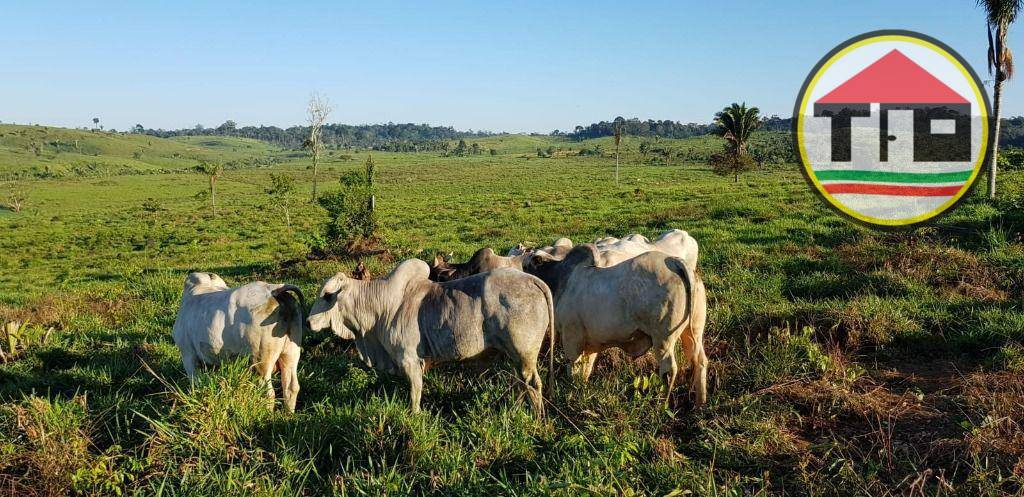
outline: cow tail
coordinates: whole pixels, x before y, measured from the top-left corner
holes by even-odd
[[[689,321],[692,316],[692,311],[695,306],[695,286],[696,278],[683,259],[675,257],[670,257],[666,259],[666,265],[674,272],[678,274],[683,281],[683,284],[686,290],[686,312],[682,321],[676,326],[672,328],[673,331],[680,326]]]
[[[303,295],[300,289],[293,285],[285,284],[275,286],[271,291],[272,296],[283,306],[293,306],[294,318],[299,330],[303,330],[305,326],[305,321],[304,316],[306,308]],[[284,297],[289,293],[293,295],[297,304],[297,308],[290,299]]]
[[[537,278],[536,283],[544,295],[546,300],[549,318],[548,334],[549,336],[549,355],[548,359],[549,365],[548,376],[545,390],[549,400],[553,396],[555,376],[555,341],[556,337],[555,328],[555,319],[553,297],[549,287],[542,281]]]

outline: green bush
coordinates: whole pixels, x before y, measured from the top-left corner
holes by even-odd
[[[364,171],[354,171],[344,174],[340,179],[340,190],[324,194],[318,198],[319,205],[327,211],[329,219],[323,227],[321,241],[322,245],[321,250],[328,253],[341,253],[348,247],[362,239],[370,239],[375,237],[378,226],[373,204],[374,194],[374,166],[372,158],[368,158]]]
[[[1024,170],[1024,149],[1016,148],[1009,148],[1002,150],[1000,150],[997,159],[997,163],[999,170],[1007,171],[1008,170]]]

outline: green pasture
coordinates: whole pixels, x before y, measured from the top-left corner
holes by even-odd
[[[372,153],[378,174],[376,206],[387,253],[364,260],[372,274],[384,274],[399,260],[450,251],[460,261],[482,246],[504,251],[517,243],[545,244],[562,235],[579,242],[636,232],[652,237],[669,228],[687,229],[700,243],[700,267],[711,299],[706,344],[712,364],[710,404],[694,411],[682,389],[673,393],[673,409],[663,409],[653,361],[604,353],[590,385],[560,378],[545,421],[532,419],[507,364],[440,367],[427,373],[422,414],[410,414],[404,381],[363,368],[350,345],[325,334],[309,334],[299,368],[302,386],[296,415],[269,409],[243,363],[215,369],[189,385],[170,336],[184,277],[191,269],[217,272],[234,285],[257,279],[298,284],[310,301],[324,277],[354,268],[355,260],[308,260],[308,243],[326,217],[309,199],[311,169],[301,154],[246,140],[219,137],[159,138],[3,125],[0,136],[0,187],[24,192],[27,204],[20,213],[0,209],[0,322],[29,321],[19,349],[0,368],[0,489],[22,495],[75,493],[83,495],[902,495],[921,489],[924,495],[1013,495],[1024,490],[1024,307],[1024,173],[1001,175],[1003,198],[993,203],[976,194],[935,226],[909,233],[879,233],[851,224],[820,204],[794,165],[767,166],[734,179],[714,175],[706,164],[676,160],[650,166],[639,153],[640,138],[625,137],[619,184],[613,182],[614,146],[610,139],[576,142],[544,136],[501,135],[477,139],[482,155],[443,158],[439,153]],[[339,174],[362,167],[367,150],[330,149],[321,169],[321,190],[337,189]],[[210,211],[206,177],[186,171],[200,160],[237,161],[218,181],[219,217]],[[283,203],[265,193],[272,172],[295,177],[299,190]],[[718,151],[719,138],[650,141],[650,147]],[[571,152],[597,145],[604,155],[578,156]],[[75,167],[91,161],[103,165],[101,175]],[[562,152],[538,158],[537,147]],[[32,175],[48,166],[62,174]],[[31,141],[45,143],[37,155]]]

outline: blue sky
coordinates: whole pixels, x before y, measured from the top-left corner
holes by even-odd
[[[125,129],[137,123],[156,128],[215,126],[230,118],[241,124],[289,125],[303,122],[305,104],[314,89],[328,96],[336,107],[330,121],[350,123],[409,122],[452,125],[459,129],[550,132],[617,116],[708,122],[718,109],[735,100],[759,106],[765,114],[788,115],[805,75],[825,52],[849,37],[876,29],[909,29],[935,36],[961,53],[986,80],[984,16],[972,0],[822,2],[776,0],[769,2],[395,2],[60,2],[8,0],[0,8],[0,32],[5,48],[0,74],[0,121],[77,127],[89,125],[95,115],[109,128]],[[1012,81],[1005,90],[1004,115],[1024,114],[1024,86]],[[1024,23],[1011,33],[1011,47],[1016,48]]]

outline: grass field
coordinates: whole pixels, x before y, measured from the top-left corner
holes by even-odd
[[[820,205],[793,164],[730,178],[715,177],[703,163],[638,164],[637,139],[627,137],[620,184],[614,184],[610,140],[579,143],[534,136],[500,136],[478,139],[485,155],[449,159],[430,153],[372,153],[379,172],[377,206],[388,255],[366,260],[371,273],[384,274],[397,260],[451,250],[461,260],[483,245],[503,251],[518,242],[544,244],[561,235],[580,241],[635,232],[653,236],[670,227],[688,230],[701,244],[700,267],[709,288],[710,316],[706,340],[711,367],[709,404],[699,410],[689,408],[684,390],[674,392],[675,409],[662,409],[652,358],[630,361],[615,352],[602,354],[590,385],[561,380],[551,401],[548,420],[536,421],[516,395],[509,365],[442,367],[427,374],[422,414],[408,412],[405,381],[361,368],[350,346],[324,334],[309,334],[299,368],[302,386],[296,415],[270,410],[243,363],[211,371],[189,386],[170,335],[184,276],[190,270],[216,271],[233,284],[259,279],[296,283],[310,299],[325,276],[354,267],[354,260],[307,260],[307,241],[325,217],[308,199],[309,161],[259,143],[208,136],[177,140],[98,134],[90,143],[96,155],[65,151],[37,156],[24,141],[40,128],[0,126],[0,179],[29,198],[21,213],[0,210],[0,321],[31,321],[14,356],[0,364],[0,494],[321,495],[1019,495],[1024,489],[1024,196],[1024,173],[1003,174],[1000,202],[972,197],[937,226],[909,234],[884,234],[853,226]],[[195,194],[207,187],[204,176],[182,172],[202,158],[239,162],[219,180],[219,217]],[[264,193],[271,172],[295,176],[301,187],[289,203],[292,225],[286,225],[282,206]],[[327,156],[322,183],[334,189],[340,172],[361,167],[367,152],[341,150]],[[600,144],[606,156],[539,158],[536,148],[577,149]],[[717,149],[717,139],[662,140],[673,149]],[[109,175],[76,173],[73,164],[84,157],[110,165]],[[57,177],[20,176],[46,162],[67,172]],[[65,131],[50,129],[34,139],[44,142]],[[132,153],[152,141],[139,160]]]

